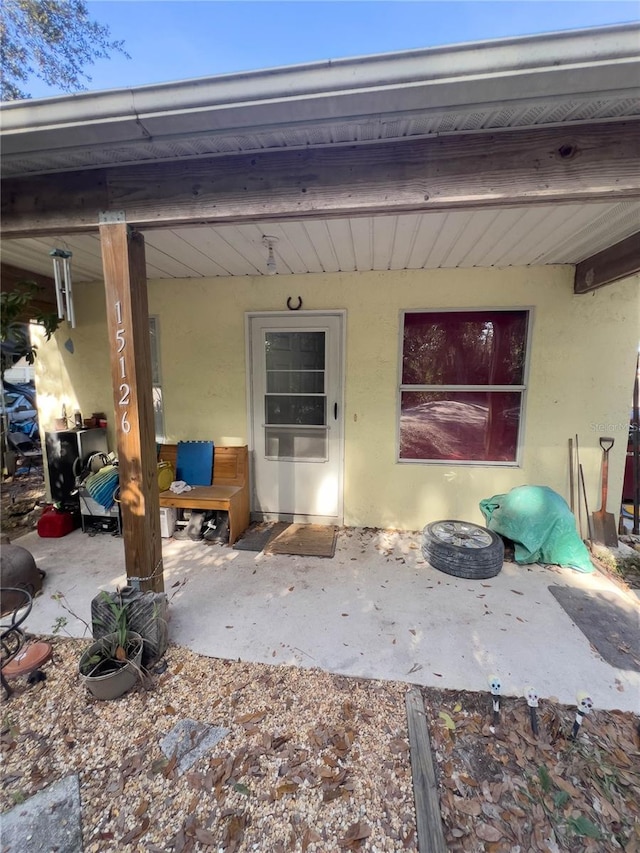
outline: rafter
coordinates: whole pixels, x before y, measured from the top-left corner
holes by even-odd
[[[584,260],[576,265],[574,284],[574,293],[579,294],[584,294],[634,274],[640,272],[640,231],[622,241]]]

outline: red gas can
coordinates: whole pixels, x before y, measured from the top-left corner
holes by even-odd
[[[46,506],[37,526],[38,535],[43,538],[57,538],[65,536],[72,531],[78,526],[74,514],[56,509],[54,506]]]

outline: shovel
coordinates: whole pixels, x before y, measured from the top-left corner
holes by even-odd
[[[614,439],[609,437],[600,437],[600,445],[603,450],[602,485],[602,501],[600,510],[594,512],[592,516],[593,522],[593,537],[595,541],[602,543],[609,547],[618,547],[618,541],[614,515],[606,511],[608,487],[608,454],[614,443]]]

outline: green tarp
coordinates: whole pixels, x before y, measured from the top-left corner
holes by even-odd
[[[486,527],[515,543],[515,562],[522,564],[538,563],[553,564],[570,567],[586,573],[594,570],[586,547],[577,532],[574,516],[564,499],[549,487],[524,485],[514,488],[509,493],[497,495],[480,502],[480,508],[486,520]]]

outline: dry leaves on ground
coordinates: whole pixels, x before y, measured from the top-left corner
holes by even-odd
[[[570,740],[576,709],[542,701],[537,713],[539,736],[533,736],[529,709],[524,699],[503,699],[499,726],[493,729],[490,695],[424,688],[432,746],[439,771],[441,807],[448,847],[452,851],[507,853],[531,851],[593,851],[599,853],[624,850],[628,853],[640,852],[640,742],[637,717],[629,713],[593,711],[584,722],[576,740]]]
[[[18,538],[26,533],[36,529],[45,501],[45,487],[43,471],[41,466],[34,466],[31,471],[6,478],[2,482],[0,493],[1,510],[0,515],[0,525],[2,534],[9,537],[11,541],[20,544]]]
[[[47,681],[33,688],[17,681],[15,694],[3,707],[2,747],[4,784],[0,799],[2,812],[69,773],[79,773],[85,853],[104,851],[185,853],[189,851],[339,853],[346,851],[416,851],[415,823],[404,700],[405,684],[350,679],[321,672],[217,660],[172,646],[167,653],[168,671],[150,677],[149,683],[112,702],[95,701],[78,681],[77,665],[83,641],[55,639],[55,663],[46,665]],[[184,717],[230,729],[230,733],[183,775],[178,777],[175,757],[165,757],[158,742]]]

